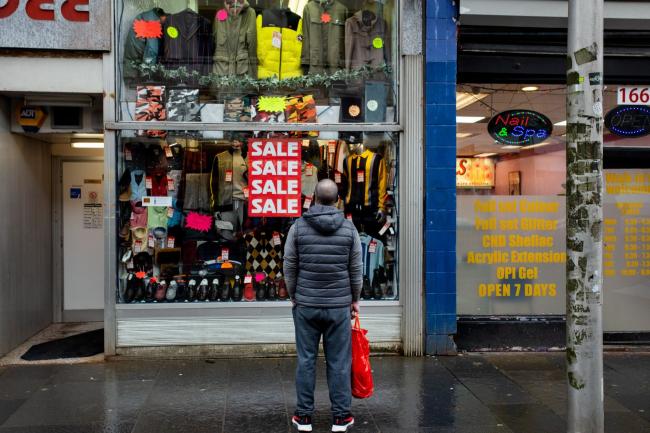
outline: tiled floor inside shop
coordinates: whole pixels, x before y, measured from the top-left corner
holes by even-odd
[[[293,379],[295,359],[238,359],[232,360],[152,361],[117,361],[72,365],[0,366],[0,433],[187,433],[289,432],[294,400]],[[356,422],[353,432],[502,433],[557,433],[565,431],[566,393],[563,371],[563,353],[479,354],[433,358],[372,357],[376,388],[374,396],[366,401],[355,400],[353,406]],[[607,353],[605,357],[605,387],[606,431],[613,433],[650,432],[650,353]],[[315,432],[329,432],[329,405],[326,388],[323,362],[319,362]]]

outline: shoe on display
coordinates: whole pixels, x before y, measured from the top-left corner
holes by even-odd
[[[167,282],[163,279],[158,285],[154,296],[155,300],[156,301],[161,302],[165,299],[167,288]]]
[[[186,280],[182,277],[184,276],[177,276],[175,277],[176,287],[176,298],[175,296],[176,301],[186,301],[187,299],[187,285]]]
[[[259,280],[261,281],[256,281],[255,286],[255,299],[258,301],[264,301],[266,297],[266,292],[265,281],[263,280]]]
[[[136,293],[137,284],[136,282],[137,278],[133,273],[129,273],[126,280],[126,287],[123,294],[123,300],[125,303],[129,303],[133,301],[135,297]]]
[[[256,297],[256,291],[255,291],[252,283],[245,283],[244,288],[243,299],[248,302],[255,301]]]
[[[214,278],[210,286],[208,296],[209,301],[214,302],[218,300],[219,299],[220,283],[219,279],[218,278]]]
[[[158,284],[156,277],[151,277],[146,287],[145,294],[145,298],[146,302],[152,302],[155,298],[158,288]]]
[[[300,432],[312,432],[312,422],[310,416],[302,416],[294,415],[292,418],[292,425]]]
[[[222,285],[220,290],[219,299],[223,302],[227,302],[230,300],[231,294],[231,287],[230,283],[229,278],[225,277]]]
[[[279,299],[284,300],[288,298],[288,291],[286,287],[286,284],[283,277],[282,277],[281,273],[279,273],[277,278],[276,279],[277,295]]]
[[[199,284],[197,296],[198,301],[200,301],[204,302],[208,300],[208,296],[209,286],[207,278],[203,278]]]
[[[277,298],[277,294],[275,282],[268,278],[266,280],[266,298],[269,300],[276,300]]]
[[[379,300],[380,300],[384,297],[384,293],[381,286],[381,278],[379,273],[379,269],[375,269],[373,273],[372,290],[374,299]]]
[[[231,299],[234,301],[241,301],[243,296],[243,290],[239,275],[235,275],[235,281],[232,288],[232,294]]]
[[[191,279],[188,284],[187,289],[187,301],[192,302],[196,301],[197,299],[197,292],[198,288],[197,286],[197,282],[195,279]]]
[[[370,299],[373,297],[373,293],[369,279],[367,276],[364,276],[363,279],[362,289],[362,293],[361,294],[363,299]]]
[[[166,293],[166,300],[170,302],[175,300],[177,295],[178,287],[178,283],[174,280],[172,280],[169,284],[169,286]]]
[[[331,431],[334,432],[347,432],[350,427],[354,424],[354,418],[352,415],[348,415],[348,416],[340,418],[334,418]]]

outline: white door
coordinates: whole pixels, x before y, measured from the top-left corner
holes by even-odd
[[[63,254],[63,303],[64,317],[76,317],[80,321],[99,320],[104,306],[104,264],[103,195],[103,161],[64,161],[62,166]]]

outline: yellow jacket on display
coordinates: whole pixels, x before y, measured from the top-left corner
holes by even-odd
[[[302,18],[299,22],[296,30],[289,28],[274,26],[267,26],[263,27],[263,14],[257,16],[257,41],[258,69],[258,78],[266,78],[276,76],[281,79],[302,76],[301,63],[302,41],[303,37],[302,32]]]

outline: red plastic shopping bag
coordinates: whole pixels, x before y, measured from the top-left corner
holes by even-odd
[[[373,393],[374,389],[372,373],[369,356],[370,358],[369,342],[366,336],[367,330],[361,328],[358,315],[352,328],[352,367],[351,371],[352,389],[352,395],[356,398],[362,399],[370,397]]]

